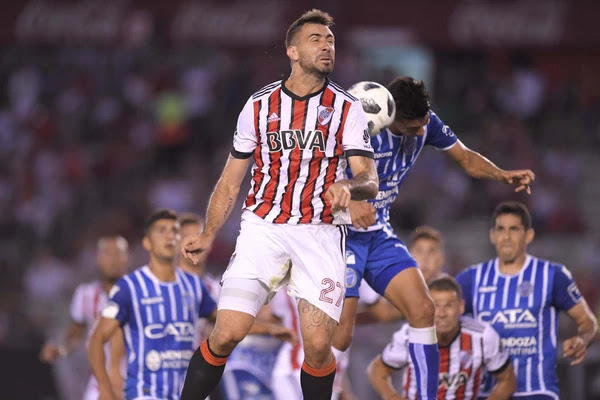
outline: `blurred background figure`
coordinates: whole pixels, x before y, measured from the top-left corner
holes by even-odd
[[[80,376],[71,383],[54,385],[47,365],[39,362],[39,352],[47,338],[59,338],[69,322],[66,311],[77,284],[92,280],[97,238],[108,232],[118,232],[130,242],[130,265],[142,265],[147,257],[139,242],[139,227],[152,209],[167,207],[182,211],[203,212],[230,146],[238,114],[250,94],[290,68],[280,39],[288,21],[314,5],[307,0],[287,1],[221,2],[214,0],[160,2],[156,0],[110,1],[25,0],[4,5],[0,27],[0,223],[0,368],[7,372],[2,398],[57,398],[56,385],[67,400],[80,399],[89,371],[80,350],[56,365],[78,361]],[[597,173],[600,169],[600,44],[596,15],[600,14],[600,3],[593,0],[530,0],[492,1],[443,0],[432,2],[332,0],[322,7],[336,17],[338,61],[332,79],[347,88],[358,81],[371,80],[385,84],[398,74],[424,80],[431,92],[432,106],[470,147],[492,157],[497,164],[536,171],[532,197],[512,193],[511,187],[472,180],[433,151],[425,149],[405,182],[404,193],[391,209],[391,223],[402,238],[422,224],[434,225],[445,236],[445,272],[455,276],[459,268],[494,256],[486,234],[489,214],[499,201],[518,200],[528,204],[537,236],[529,251],[566,263],[588,304],[600,314],[600,190]],[[357,327],[348,372],[358,399],[375,397],[364,376],[365,365],[385,346],[398,324]],[[600,345],[592,343],[583,366],[565,368],[566,360],[557,359],[564,398],[591,399],[600,397]],[[241,198],[206,261],[206,272],[219,277],[230,258],[239,228]],[[572,336],[571,327],[560,319],[559,340]]]
[[[89,330],[96,321],[105,305],[111,288],[126,272],[128,260],[128,242],[121,236],[106,236],[99,239],[97,245],[97,265],[100,277],[96,280],[78,285],[73,296],[70,308],[70,316],[71,320],[59,339],[47,341],[40,352],[40,359],[44,362],[53,364],[61,357],[66,357],[79,347],[87,336]],[[125,369],[123,335],[114,335],[110,342],[105,347],[106,359],[112,382],[117,391],[121,391],[123,386],[123,376]],[[86,400],[97,399],[99,395],[97,381],[91,376],[82,397]],[[63,375],[72,375],[73,371],[63,371]],[[70,378],[65,377],[61,382],[68,383]],[[40,280],[50,286],[52,282]]]

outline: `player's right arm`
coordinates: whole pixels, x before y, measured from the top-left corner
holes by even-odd
[[[113,335],[120,327],[119,321],[115,319],[103,317],[98,320],[93,329],[88,342],[88,358],[93,374],[97,381],[100,394],[99,399],[116,400],[117,398],[108,372],[106,368],[106,360],[104,350],[104,344],[110,340]]]
[[[88,342],[88,359],[93,373],[97,381],[100,394],[99,399],[116,400],[120,397],[116,396],[111,377],[111,373],[107,370],[104,349],[104,344],[110,340],[116,332],[120,330],[120,327],[126,324],[131,314],[132,306],[131,292],[124,277],[114,284],[109,294],[107,303],[101,313],[101,317],[96,323],[92,329]],[[111,346],[117,344],[111,341]]]
[[[50,341],[45,343],[40,353],[40,358],[42,362],[53,363],[60,357],[64,357],[68,355],[81,344],[85,336],[86,330],[86,325],[71,321],[63,344],[57,344]]]
[[[384,349],[382,353],[373,359],[367,368],[367,373],[370,383],[382,399],[388,400],[396,400],[403,399],[395,389],[392,383],[391,376],[394,372],[407,366],[409,358],[408,345],[408,324],[394,334],[392,340]]]
[[[70,311],[71,320],[65,337],[62,343],[57,344],[50,341],[45,343],[40,354],[40,358],[43,362],[54,363],[60,357],[65,357],[71,353],[81,344],[85,337],[87,324],[86,325],[83,307],[85,303],[85,285],[80,285],[76,289],[71,302]]]
[[[383,363],[381,355],[377,355],[370,363],[367,368],[367,375],[372,386],[381,398],[385,400],[400,400],[404,398],[401,395],[397,393],[392,383],[391,375],[396,371]]]
[[[181,249],[183,256],[195,264],[199,261],[200,253],[210,250],[217,233],[226,221],[232,210],[237,198],[242,180],[244,179],[246,172],[250,163],[250,159],[240,159],[230,155],[221,175],[211,196],[209,202],[205,220],[205,227],[202,234],[187,236],[182,242]]]
[[[233,148],[220,177],[210,197],[203,232],[199,235],[190,235],[182,240],[181,249],[183,256],[194,264],[199,261],[201,253],[209,251],[218,232],[226,221],[230,214],[236,201],[240,186],[246,174],[253,152],[259,144],[254,121],[254,104],[251,97],[246,103],[239,115],[233,141]]]

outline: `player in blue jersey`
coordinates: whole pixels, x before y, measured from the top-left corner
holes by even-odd
[[[465,303],[465,312],[482,321],[490,323],[500,335],[503,347],[507,349],[512,359],[518,382],[514,397],[540,400],[545,399],[559,399],[558,379],[556,373],[558,313],[564,311],[575,321],[579,333],[563,342],[563,356],[572,359],[571,366],[584,361],[587,349],[597,330],[597,322],[587,303],[580,293],[569,271],[564,265],[538,258],[527,253],[527,247],[534,237],[529,210],[520,202],[506,202],[498,205],[493,213],[490,238],[498,257],[465,269],[456,277],[461,286]],[[493,385],[493,377],[487,377],[479,395],[485,397]]]
[[[104,344],[122,327],[127,353],[127,373],[124,396],[126,400],[139,399],[179,399],[187,367],[194,351],[195,324],[199,318],[216,319],[216,304],[199,275],[186,272],[176,266],[180,237],[180,227],[175,211],[161,210],[152,214],[146,222],[142,244],[149,253],[150,259],[149,264],[139,268],[116,282],[109,295],[108,303],[102,312],[102,317],[94,328],[88,344],[88,356],[93,373],[97,379],[101,399],[119,399],[112,389],[105,366]],[[250,332],[264,334],[277,333],[281,339],[289,338],[288,329],[272,329],[273,325],[256,322]]]
[[[475,178],[485,178],[516,185],[516,191],[530,191],[529,186],[535,176],[531,170],[506,171],[499,168],[480,154],[467,148],[430,108],[429,96],[424,83],[409,77],[398,77],[387,86],[396,103],[396,119],[389,128],[370,139],[374,150],[380,185],[377,199],[366,202],[351,202],[350,209],[353,223],[347,239],[347,250],[354,255],[354,263],[347,263],[347,287],[343,313],[334,340],[334,347],[344,351],[351,343],[358,300],[358,288],[362,279],[366,279],[370,286],[389,301],[406,316],[410,325],[409,336],[411,357],[415,366],[420,398],[435,398],[437,391],[439,360],[434,322],[434,304],[428,293],[427,287],[414,259],[403,242],[396,237],[389,223],[389,208],[398,195],[401,184],[423,148],[428,145],[442,151],[463,168],[466,173]]]
[[[138,269],[119,280],[110,292],[108,302],[90,338],[88,346],[88,357],[99,386],[100,399],[118,399],[110,385],[104,362],[103,345],[120,327],[123,331],[127,352],[127,375],[125,385],[125,399],[178,399],[184,380],[186,370],[193,352],[194,328],[198,318],[216,316],[216,304],[201,279],[197,276],[186,272],[175,266],[180,233],[180,229],[176,214],[169,210],[160,210],[150,216],[146,223],[143,244],[150,256],[149,264]]]

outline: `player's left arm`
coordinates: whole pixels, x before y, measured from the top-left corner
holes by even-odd
[[[555,269],[552,290],[552,305],[559,311],[566,311],[569,316],[573,319],[578,328],[578,335],[567,339],[563,343],[563,357],[572,359],[571,365],[575,365],[580,363],[584,360],[587,348],[590,344],[597,331],[597,321],[590,309],[586,301],[581,294],[569,270],[563,264]]]
[[[598,330],[598,325],[595,317],[585,299],[581,299],[581,301],[566,312],[573,319],[577,326],[578,330],[578,334],[575,336],[565,340],[563,343],[563,354],[565,358],[572,358],[571,366],[581,363],[585,359],[587,348],[591,343]]]
[[[330,186],[326,194],[327,199],[331,202],[332,209],[345,209],[349,207],[351,200],[363,200],[372,199],[377,196],[379,183],[378,176],[374,160],[374,155],[368,131],[368,122],[360,101],[355,101],[350,107],[344,127],[344,133],[342,139],[342,144],[353,178],[339,181]]]
[[[458,139],[455,144],[444,152],[455,162],[462,167],[465,172],[471,177],[479,179],[489,179],[511,184],[516,186],[515,191],[518,192],[526,190],[528,194],[531,194],[530,184],[536,179],[534,174],[530,169],[516,170],[504,170],[495,165],[494,163],[479,153],[470,149]]]

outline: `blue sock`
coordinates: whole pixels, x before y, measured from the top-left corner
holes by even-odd
[[[439,374],[440,357],[435,330],[434,326],[425,328],[417,328],[409,327],[409,350],[411,359],[414,366],[417,385],[417,390],[418,398],[424,400],[435,400],[437,397]]]

